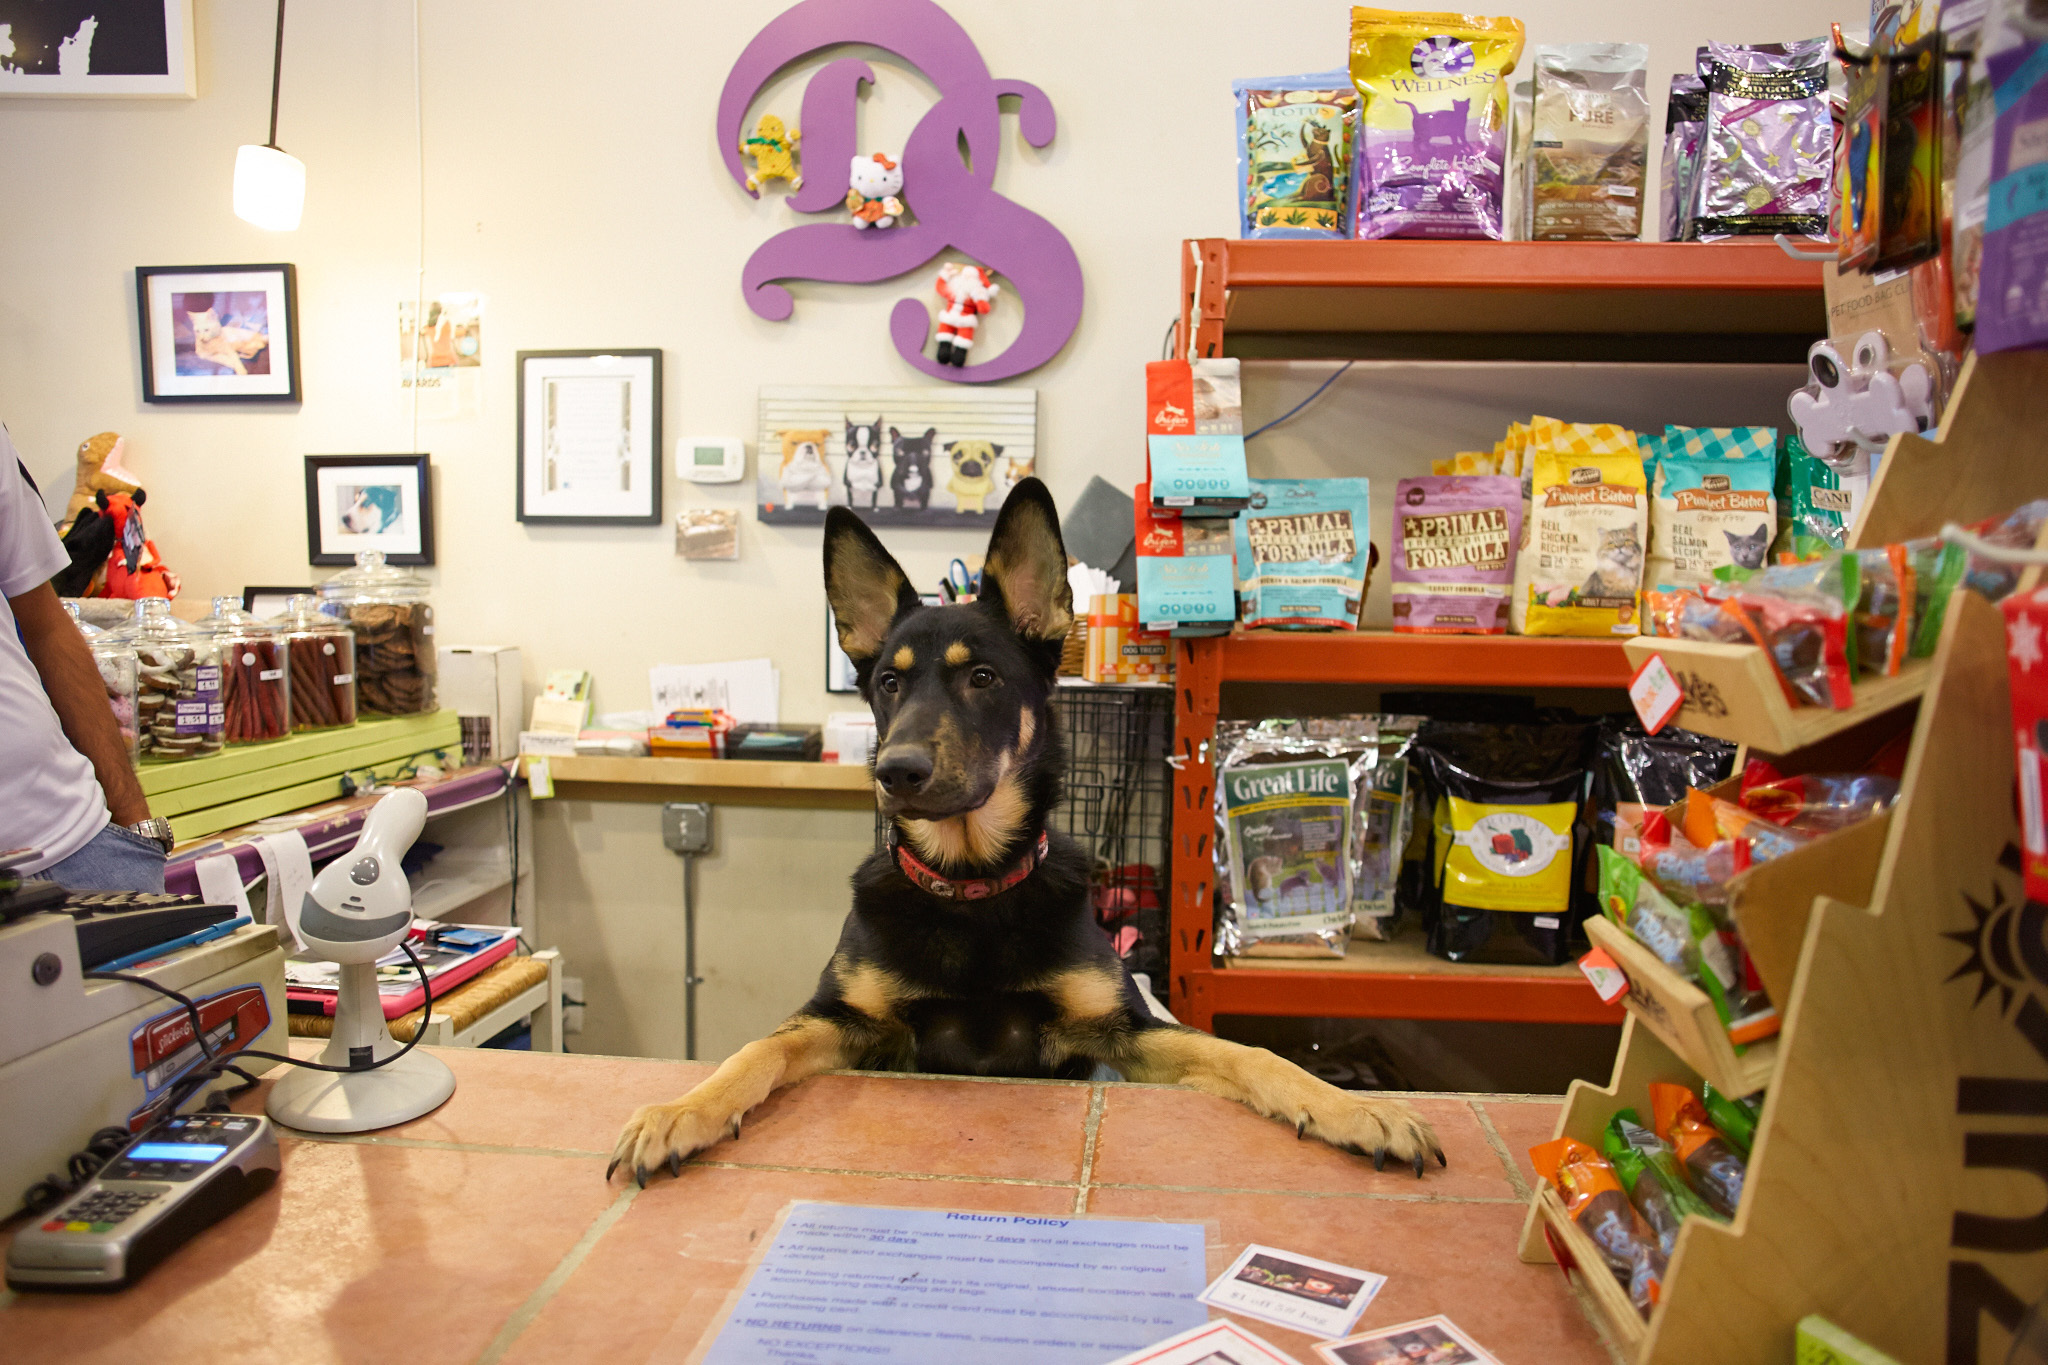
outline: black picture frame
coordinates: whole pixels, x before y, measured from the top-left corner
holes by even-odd
[[[290,263],[195,266],[147,266],[135,268],[143,400],[152,404],[185,403],[302,402],[296,268]],[[167,300],[179,293],[260,292],[266,297],[266,371],[263,375],[177,374],[179,340],[176,319],[168,310]],[[269,314],[271,300],[276,300],[284,313],[282,329]],[[283,365],[277,365],[277,338],[284,339]],[[186,291],[175,288],[181,280],[190,286]]]
[[[515,520],[528,525],[607,525],[616,526],[659,525],[663,523],[662,500],[664,473],[661,424],[662,414],[662,350],[658,348],[599,348],[521,351],[515,354],[517,406],[515,481]],[[540,361],[540,369],[569,368],[548,362],[592,361],[587,377],[608,377],[596,362],[611,360],[647,361],[647,494],[645,507],[636,505],[618,512],[550,512],[529,503],[528,472],[530,417],[528,406],[529,379]],[[640,403],[636,394],[630,401],[628,416]]]
[[[275,601],[301,595],[313,595],[317,589],[308,585],[247,585],[242,596],[242,610],[261,617],[282,615],[285,607],[281,601],[275,611],[265,612],[258,610],[259,605],[269,605]]]
[[[316,566],[353,564],[360,549],[381,549],[388,564],[402,566],[432,566],[435,562],[432,472],[429,455],[422,453],[381,455],[309,455],[304,457],[308,562]],[[402,468],[411,475],[417,510],[417,549],[394,549],[388,545],[352,544],[327,533],[321,522],[321,476],[322,471],[353,468]]]

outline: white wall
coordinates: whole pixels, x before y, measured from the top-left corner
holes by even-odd
[[[55,507],[62,507],[76,443],[103,428],[127,434],[155,542],[195,595],[322,577],[305,564],[301,455],[428,450],[438,472],[441,638],[521,645],[530,691],[548,668],[592,668],[602,709],[645,706],[649,664],[772,654],[782,670],[785,719],[816,720],[845,702],[824,694],[817,531],[743,523],[739,563],[688,563],[673,557],[670,528],[525,528],[513,521],[514,350],[652,345],[666,349],[665,432],[752,434],[760,384],[912,382],[888,343],[885,320],[897,297],[930,295],[928,272],[869,289],[800,285],[792,322],[763,323],[742,304],[738,273],[753,247],[794,220],[776,190],[752,202],[725,177],[712,137],[715,103],[730,61],[779,4],[424,0],[420,27],[425,139],[425,291],[480,290],[490,296],[481,415],[419,425],[397,385],[395,308],[417,285],[422,210],[414,141],[412,5],[401,0],[300,0],[289,8],[280,142],[310,168],[305,227],[267,235],[230,214],[234,148],[264,137],[274,8],[265,0],[198,0],[198,101],[0,101],[0,412]],[[1054,221],[1076,246],[1089,288],[1082,326],[1060,358],[1022,381],[1040,391],[1040,470],[1064,505],[1095,472],[1127,487],[1141,473],[1141,370],[1175,312],[1180,240],[1235,231],[1230,79],[1343,65],[1348,7],[1328,0],[953,1],[995,74],[1037,83],[1059,111],[1059,137],[1040,153],[1010,133],[996,187]],[[283,260],[299,266],[304,405],[148,406],[140,402],[133,267]],[[1846,0],[1727,0],[1714,6],[1537,0],[1515,5],[1534,43],[1626,38],[1651,44],[1653,101],[1707,38],[1768,41],[1810,36],[1861,11]],[[895,150],[930,98],[930,87],[878,58],[884,73],[864,112],[863,145]],[[628,809],[632,852],[603,838],[588,852],[668,885],[675,865],[646,830],[654,812]],[[935,581],[948,556],[981,548],[972,533],[916,530],[889,537],[915,577]],[[842,902],[857,817],[841,813],[816,867],[814,916]],[[711,490],[669,482],[664,505],[751,504],[751,483]],[[585,914],[576,868],[542,868],[570,918]],[[567,828],[541,833],[542,863],[579,845]],[[747,896],[738,868],[706,895]],[[673,1041],[635,1032],[619,1044],[670,1051]],[[764,104],[794,118],[795,86]],[[993,337],[1013,335],[1017,314],[1005,303]],[[1277,408],[1253,386],[1253,415]],[[768,1020],[796,1000],[759,1004]]]

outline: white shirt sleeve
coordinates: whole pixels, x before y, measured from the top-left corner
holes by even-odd
[[[41,500],[26,478],[17,453],[4,427],[0,427],[0,597],[13,598],[41,585],[69,565],[69,557],[57,535]]]

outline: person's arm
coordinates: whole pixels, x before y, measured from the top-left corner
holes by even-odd
[[[149,819],[151,815],[89,646],[50,585],[46,583],[8,600],[26,649],[70,743],[92,764],[115,823],[128,826]]]

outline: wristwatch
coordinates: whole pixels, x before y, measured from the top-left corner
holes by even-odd
[[[123,826],[129,832],[154,841],[160,845],[167,856],[177,842],[168,819],[160,817],[152,817],[134,824]]]

